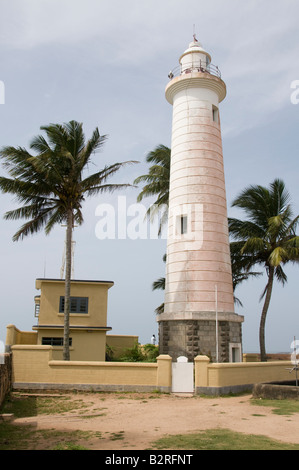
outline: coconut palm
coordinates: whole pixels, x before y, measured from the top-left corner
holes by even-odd
[[[168,218],[169,190],[170,170],[171,149],[163,145],[158,145],[155,149],[147,154],[146,159],[146,163],[154,163],[149,169],[148,174],[140,176],[134,180],[134,184],[146,183],[137,198],[138,203],[147,197],[157,196],[156,201],[151,205],[147,211],[147,214],[152,222],[162,209],[161,219],[159,225],[158,235],[160,235],[163,227],[166,223]],[[151,284],[154,291],[158,289],[165,290],[165,278],[161,278]],[[164,302],[154,311],[158,314],[162,313],[164,309]]]
[[[153,282],[152,285],[152,290],[165,290],[166,278],[164,277],[160,277],[160,278]],[[155,310],[155,314],[160,314],[164,312],[164,303],[160,304]],[[163,262],[166,262],[166,254],[164,254],[163,258]]]
[[[239,298],[235,294],[236,288],[244,281],[250,278],[261,276],[262,272],[251,271],[251,256],[247,254],[241,254],[241,251],[243,244],[242,242],[230,242],[230,249],[232,272],[232,278],[234,297],[234,301],[237,306],[243,307],[243,305]]]
[[[244,256],[246,269],[250,269],[257,264],[263,266],[267,275],[267,283],[261,297],[264,301],[261,316],[259,334],[261,361],[266,361],[265,334],[265,326],[267,314],[269,308],[273,286],[274,278],[284,285],[287,281],[287,276],[282,267],[289,262],[299,262],[299,238],[296,234],[296,227],[298,223],[299,216],[293,217],[290,196],[282,180],[277,179],[267,188],[260,186],[251,186],[245,189],[234,201],[232,206],[242,209],[248,217],[244,220],[229,218],[229,226],[230,234],[239,244],[240,255]]]
[[[106,135],[100,135],[98,128],[94,130],[90,139],[86,141],[82,124],[75,121],[71,121],[62,125],[56,124],[40,127],[46,133],[46,138],[42,135],[35,136],[30,144],[30,149],[37,154],[33,155],[24,148],[8,146],[1,149],[0,154],[4,167],[12,178],[0,177],[0,188],[3,192],[16,195],[17,201],[21,204],[19,208],[7,212],[4,216],[6,220],[26,219],[25,224],[12,236],[15,242],[44,228],[47,235],[56,224],[66,223],[65,303],[64,308],[64,347],[63,356],[64,360],[70,360],[69,347],[69,325],[72,235],[74,224],[80,225],[83,223],[82,204],[86,197],[130,186],[126,184],[111,184],[107,182],[126,162],[112,164],[90,175],[86,175],[93,154],[102,147],[106,139]]]
[[[161,221],[159,227],[159,235],[161,234],[162,226],[166,223],[168,214],[169,190],[170,168],[170,161],[171,149],[163,145],[158,145],[155,149],[147,154],[145,162],[154,164],[149,169],[148,174],[139,176],[134,180],[134,184],[137,185],[141,183],[146,183],[137,198],[138,203],[146,197],[157,196],[156,200],[148,209],[147,214],[152,220],[159,212],[162,209]]]

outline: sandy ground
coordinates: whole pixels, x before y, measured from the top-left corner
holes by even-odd
[[[254,405],[250,403],[251,395],[232,397],[206,398],[196,396],[153,394],[90,393],[72,396],[76,400],[84,400],[84,408],[57,415],[41,415],[31,418],[15,419],[16,423],[26,423],[35,424],[38,429],[77,430],[101,433],[99,437],[92,439],[92,450],[142,450],[152,448],[152,442],[166,435],[181,434],[216,428],[223,428],[248,434],[264,435],[283,442],[299,444],[299,413],[288,416],[275,415],[269,407]]]

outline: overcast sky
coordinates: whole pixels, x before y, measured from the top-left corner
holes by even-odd
[[[159,144],[170,146],[172,110],[164,95],[169,71],[178,65],[178,59],[192,40],[194,24],[197,37],[212,57],[212,63],[219,66],[227,88],[227,97],[220,107],[228,208],[229,216],[243,215],[230,208],[232,200],[247,186],[253,184],[267,185],[278,177],[282,178],[291,194],[295,213],[299,213],[298,161],[299,125],[299,104],[295,104],[299,94],[291,86],[299,77],[299,39],[298,28],[299,4],[297,0],[208,0],[0,0],[0,146],[11,145],[28,147],[32,137],[39,134],[41,125],[67,122],[73,119],[83,123],[87,138],[97,126],[108,139],[101,153],[95,156],[92,170],[117,161],[136,160],[141,162],[120,171],[113,182],[132,183],[137,176],[146,173],[145,155]],[[152,282],[163,275],[165,267],[162,258],[167,247],[165,239],[150,238],[134,240],[130,237],[100,240],[95,231],[105,202],[128,224],[134,223],[134,206],[139,189],[132,188],[120,193],[91,198],[84,205],[85,224],[75,229],[75,279],[113,280],[116,284],[109,290],[108,323],[114,334],[137,334],[142,342],[149,342],[152,334],[157,332],[154,310],[163,300],[163,294],[151,290]],[[12,242],[12,236],[23,222],[5,222],[0,216],[1,241],[0,250],[1,272],[0,340],[5,341],[7,324],[13,323],[20,329],[29,331],[37,321],[34,316],[35,279],[39,277],[60,278],[65,233],[63,227],[57,227],[47,238],[42,232],[17,243]],[[298,290],[298,267],[287,267],[288,283],[284,288],[275,284],[266,327],[266,344],[268,352],[289,351],[294,335],[299,339]],[[266,281],[265,277],[244,284],[236,292],[245,307],[236,310],[246,318],[243,327],[243,352],[259,351],[258,332],[262,304],[258,301]],[[1,195],[1,214],[16,206],[11,197]],[[128,216],[120,208],[125,202]]]

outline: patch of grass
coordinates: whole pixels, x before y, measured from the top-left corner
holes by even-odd
[[[24,396],[16,394],[13,394],[7,397],[0,411],[2,413],[13,413],[16,418],[31,417],[43,414],[54,414],[63,413],[84,408],[87,407],[81,399],[75,400],[68,396],[55,397],[29,396]]]
[[[95,432],[72,431],[42,430],[38,430],[34,425],[24,424],[18,424],[4,421],[0,423],[0,450],[80,450],[87,449],[86,444],[88,445],[89,440],[97,438],[102,439],[101,433]],[[73,399],[73,397],[65,395],[52,397],[34,396],[11,394],[6,399],[1,409],[0,413],[11,413],[17,418],[32,417],[43,414],[63,413],[75,411],[83,414],[87,406],[82,399]],[[99,413],[97,414],[82,416],[84,418],[92,418],[96,416],[102,416],[106,413]],[[96,411],[101,411],[101,408]]]
[[[0,422],[0,450],[26,450],[29,448],[32,437],[34,434],[34,426],[17,426],[7,422]]]
[[[281,415],[292,415],[296,413],[299,413],[299,401],[293,400],[289,400],[285,399],[281,400],[269,399],[251,399],[251,403],[254,405],[262,406],[271,407],[274,414]]]
[[[112,441],[119,440],[123,440],[124,438],[124,431],[118,431],[120,432],[111,433],[110,438],[110,440],[114,440]]]
[[[60,443],[53,448],[52,450],[60,450],[58,451],[65,450],[74,450],[78,451],[79,450],[90,450],[87,448],[72,442],[63,442],[65,443]]]
[[[299,450],[299,445],[288,444],[273,440],[264,436],[250,435],[235,432],[225,429],[213,429],[191,434],[167,436],[154,442],[152,449],[165,450],[169,449],[176,450]]]
[[[95,438],[102,439],[101,433],[94,432],[74,431],[39,430],[38,431],[34,425],[19,425],[12,423],[0,422],[0,450],[66,450],[88,450],[88,441]],[[82,441],[84,441],[84,446],[82,446]]]

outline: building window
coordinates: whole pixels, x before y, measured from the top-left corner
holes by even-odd
[[[88,297],[71,297],[70,300],[70,313],[79,313],[84,314],[88,313]],[[59,313],[63,313],[64,311],[65,297],[61,295],[60,300],[59,309]]]
[[[187,234],[187,228],[188,230],[187,221],[187,215],[177,215],[175,219],[175,232],[176,236],[180,238],[181,236],[182,235]]]
[[[59,346],[63,346],[63,337],[42,337],[42,345]],[[69,346],[72,346],[72,338],[69,338]]]
[[[187,232],[187,216],[181,216],[180,225],[180,230],[181,234],[186,234]]]
[[[218,124],[219,122],[219,112],[217,107],[215,106],[213,106],[212,109],[213,121]]]
[[[40,312],[40,296],[36,296],[35,299],[35,317],[38,317]]]

